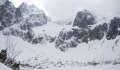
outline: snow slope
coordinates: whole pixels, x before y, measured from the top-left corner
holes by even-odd
[[[46,34],[53,37],[58,36],[61,30],[65,28],[70,28],[68,29],[72,28],[72,25],[61,25],[55,22],[48,22],[48,23],[42,26],[40,26],[32,28],[32,29],[35,34],[35,35]]]
[[[110,65],[106,65],[94,66],[80,67],[74,67],[60,68],[52,68],[44,69],[40,69],[26,68],[21,68],[21,70],[120,70],[120,65],[114,65],[108,64]]]
[[[21,51],[22,49],[22,53],[15,58],[16,60],[21,62],[21,64],[29,64],[31,66],[35,66],[35,68],[52,68],[67,67],[65,68],[74,67],[78,67],[85,66],[84,63],[93,62],[93,61],[101,63],[100,65],[104,65],[104,62],[109,61],[111,62],[111,64],[115,62],[113,61],[119,61],[120,55],[120,47],[118,47],[120,45],[120,41],[117,41],[119,38],[120,40],[120,36],[119,35],[116,39],[107,41],[104,42],[105,39],[104,39],[100,41],[94,40],[96,41],[89,42],[88,44],[84,43],[79,44],[77,48],[74,48],[70,49],[67,51],[65,53],[60,51],[54,47],[54,43],[50,43],[46,42],[41,44],[34,45],[22,40],[21,38],[12,36],[11,37],[17,44],[17,46],[16,47],[20,49]],[[4,36],[0,35],[0,39],[4,38]],[[58,64],[62,62],[62,63],[64,65]],[[118,42],[115,44],[114,44],[115,42],[116,41]],[[78,62],[79,64],[75,63]],[[116,46],[114,45],[118,45],[118,46]],[[65,69],[68,70],[70,69]],[[4,40],[3,41],[4,43]]]
[[[0,64],[0,70],[13,70],[11,69],[5,65],[1,63]]]
[[[13,42],[12,45],[17,44],[12,52],[17,51],[22,51],[15,59],[18,63],[20,60],[21,68],[24,68],[20,70],[34,70],[30,68],[32,68],[36,69],[55,70],[81,70],[104,70],[116,70],[120,69],[120,36],[118,36],[114,39],[108,40],[105,38],[106,34],[102,40],[100,40],[94,39],[96,40],[92,40],[87,43],[82,42],[77,45],[78,46],[74,48],[70,48],[68,51],[64,52],[61,51],[55,47],[55,41],[54,41],[50,43],[47,41],[46,41],[47,39],[42,40],[38,43],[37,44],[33,44],[29,43],[18,36],[11,36],[11,35],[9,36],[12,42]],[[30,30],[34,32],[35,37],[38,37],[39,35],[44,38],[45,38],[46,35],[54,38],[58,37],[61,31],[65,29],[66,32],[72,29],[73,28],[72,24],[70,25],[63,25],[59,23],[59,24],[56,22],[46,22],[45,24],[41,26],[37,24],[36,25],[35,27],[30,27]],[[23,31],[24,30],[24,26],[23,29],[23,30],[20,29],[20,24],[26,24],[26,22],[24,21],[28,20],[34,24],[39,21],[42,22],[38,19],[37,19],[38,14],[40,14],[39,16],[38,18],[43,17],[45,18],[41,18],[46,21],[47,21],[47,17],[45,15],[43,11],[41,11],[37,8],[32,5],[28,7],[26,3],[23,3],[21,7],[20,5],[20,8],[24,16],[23,15],[23,20],[20,21],[19,23],[19,24],[14,24],[14,25],[10,27],[13,28],[20,30],[19,31]],[[3,49],[5,49],[7,44],[5,35],[2,35],[2,30],[0,33],[0,51]],[[97,25],[101,24],[106,21],[108,24],[109,22],[105,19],[104,21],[102,20],[97,21],[100,22],[94,26],[90,29],[94,29]],[[3,66],[5,65],[0,64],[1,67],[0,68],[7,68]],[[9,31],[9,27],[8,29],[7,27],[5,31]],[[29,25],[28,28],[25,29],[29,30]],[[117,64],[118,62],[118,65],[114,65],[115,63]],[[98,63],[97,67],[95,64],[97,64]],[[72,39],[71,37],[70,41]],[[66,42],[70,40],[65,41]],[[41,15],[42,13],[42,16],[40,16]],[[75,29],[77,26],[76,24],[76,26]],[[32,19],[31,17],[32,15]],[[79,20],[78,18],[77,20]],[[25,68],[27,69],[24,69]]]
[[[61,67],[79,67],[82,65],[71,64],[77,62],[81,63],[85,63],[94,61],[99,62],[111,61],[111,63],[115,61],[115,60],[119,60],[120,56],[120,40],[120,36],[117,36],[115,39],[111,40],[106,40],[105,36],[102,40],[94,40],[87,43],[80,43],[76,48],[72,48],[65,52],[59,51],[59,50],[55,48],[55,43],[50,43],[46,41],[44,41],[38,44],[34,45],[25,41],[19,37],[11,36],[12,39],[17,43],[16,47],[23,51],[22,52],[22,53],[15,58],[16,60],[21,62],[23,64],[28,64],[37,68],[41,67],[42,68],[52,68],[62,66],[57,63],[61,62],[65,65]],[[69,31],[72,27],[71,25],[60,25],[56,23],[48,22],[50,23],[45,24],[45,25],[32,28],[33,31],[36,36],[40,35],[44,35],[46,34],[53,37],[57,37],[62,29],[64,29],[64,28]],[[5,35],[4,37],[1,33],[0,38],[0,44],[1,42],[0,49],[5,47]]]

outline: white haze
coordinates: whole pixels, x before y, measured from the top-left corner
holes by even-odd
[[[16,6],[20,5],[23,2],[27,2],[27,3],[36,5],[37,7],[44,10],[46,14],[52,18],[60,20],[64,20],[73,18],[75,17],[77,12],[82,9],[87,9],[95,13],[96,15],[104,17],[104,16],[108,17],[115,16],[120,16],[120,8],[119,10],[120,4],[120,0],[11,0],[14,4]]]

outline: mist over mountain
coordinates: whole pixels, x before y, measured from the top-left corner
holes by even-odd
[[[56,39],[55,41],[56,47],[63,48],[61,49],[64,50],[67,46],[67,48],[72,47],[76,47],[77,45],[78,44],[82,42],[86,42],[86,43],[92,40],[100,40],[104,38],[102,37],[106,37],[108,40],[116,38],[119,34],[119,30],[120,19],[119,17],[115,17],[112,19],[101,18],[104,19],[109,20],[109,22],[107,22],[103,20],[99,22],[96,15],[93,13],[87,10],[79,11],[78,12],[73,22],[70,21],[70,23],[71,24],[63,22],[65,23],[61,24],[65,26],[70,26],[69,30],[66,31],[67,28],[62,27],[64,28],[59,32],[58,36],[52,37],[43,33],[47,30],[43,30],[42,37],[41,34],[36,37],[36,34],[35,34],[33,29],[36,27],[42,26],[46,26],[48,24],[53,23],[50,21],[48,21],[48,17],[45,14],[43,10],[39,10],[38,8],[33,5],[28,5],[27,3],[23,3],[17,8],[15,8],[13,4],[10,1],[6,0],[3,5],[0,6],[1,10],[0,16],[1,14],[1,29],[3,29],[3,34],[5,35],[10,34],[16,36],[18,36],[22,38],[27,41],[32,43],[35,42],[35,44],[40,43],[41,40],[42,42],[42,39],[46,39],[50,37],[50,39]],[[57,22],[53,22],[59,25],[61,23]],[[50,26],[48,29],[51,28]],[[9,31],[5,30],[8,29]],[[54,42],[53,40],[52,42]],[[67,25],[64,25],[65,24]],[[93,27],[95,28],[92,28]],[[68,40],[70,41],[67,41]],[[38,41],[40,42],[37,42]],[[61,47],[60,46],[61,44]]]
[[[119,59],[120,59],[119,55],[120,55],[120,17],[114,17],[110,19],[106,18],[106,16],[99,18],[98,17],[94,12],[87,10],[82,10],[77,12],[75,17],[73,17],[74,19],[63,21],[52,21],[51,16],[47,16],[44,11],[45,10],[41,10],[34,5],[28,5],[27,3],[23,2],[20,6],[16,7],[8,0],[1,0],[0,7],[0,33],[1,45],[0,47],[4,47],[5,49],[7,43],[3,44],[5,45],[2,45],[2,41],[4,37],[10,37],[17,40],[14,41],[19,42],[17,46],[18,49],[22,47],[23,52],[17,57],[13,59],[17,61],[17,62],[21,62],[21,66],[25,67],[24,66],[26,62],[26,66],[33,67],[31,66],[37,67],[37,65],[39,69],[52,67],[73,66],[73,67],[78,66],[93,65],[93,66],[101,64],[111,64],[116,62],[116,64],[120,64]],[[31,56],[29,60],[27,61],[23,59],[20,58],[23,56],[27,58],[27,57]],[[115,58],[109,56],[109,51]],[[86,61],[87,63],[81,63],[82,60]],[[0,48],[1,51],[5,53],[5,51],[4,50]],[[2,55],[1,54],[3,53],[0,53],[0,60]],[[26,56],[26,55],[30,54],[32,55]],[[98,61],[97,58],[101,58]],[[9,42],[10,40],[6,41]],[[78,59],[77,60],[77,61],[74,60]],[[28,50],[30,51],[25,51]],[[74,59],[73,61],[71,60]],[[40,63],[37,62],[39,61]]]

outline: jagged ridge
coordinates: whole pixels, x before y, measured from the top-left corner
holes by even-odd
[[[90,41],[96,40],[100,40],[104,38],[102,37],[106,37],[107,40],[110,40],[116,38],[119,34],[120,36],[120,19],[119,17],[115,17],[112,19],[111,19],[109,23],[103,22],[100,25],[94,26],[99,23],[95,20],[97,20],[97,18],[94,14],[87,10],[81,11],[78,12],[73,22],[72,28],[68,31],[67,29],[64,29],[61,31],[60,32],[56,39],[46,34],[44,36],[40,36],[40,35],[36,37],[33,31],[34,26],[35,27],[46,25],[48,20],[46,15],[45,15],[44,11],[40,10],[36,7],[33,5],[28,5],[27,3],[23,3],[17,8],[14,7],[10,1],[7,0],[3,3],[5,4],[0,5],[0,23],[1,23],[0,30],[3,30],[3,34],[5,35],[9,35],[9,34],[20,37],[24,40],[25,40],[31,43],[36,44],[40,43],[46,36],[47,41],[49,37],[50,41],[51,42],[55,42],[55,47],[60,49],[61,51],[65,51],[69,49],[67,48],[72,48],[77,47],[77,45],[83,42],[88,43]]]

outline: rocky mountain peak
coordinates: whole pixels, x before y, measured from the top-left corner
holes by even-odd
[[[28,5],[27,3],[23,2],[18,8],[18,10],[19,8],[22,14],[23,15],[38,14],[45,14],[43,10],[41,10],[34,5]]]
[[[22,9],[23,9],[28,7],[28,4],[24,2],[18,7]]]
[[[77,26],[81,28],[86,28],[90,25],[96,24],[95,23],[95,18],[94,14],[87,10],[82,10],[84,11],[79,11],[77,14],[73,24],[73,26]]]
[[[15,13],[16,9],[12,3],[8,0],[3,1],[3,0],[1,1],[5,4],[0,5],[0,20],[1,26],[6,27],[7,27],[13,24],[14,20]]]
[[[20,24],[20,28],[23,30],[28,30],[32,28],[37,26],[41,26],[45,24],[47,24],[47,18],[43,10],[41,10],[34,5],[28,5],[28,4],[23,2],[17,9],[16,12],[16,20],[17,18],[16,23]]]

